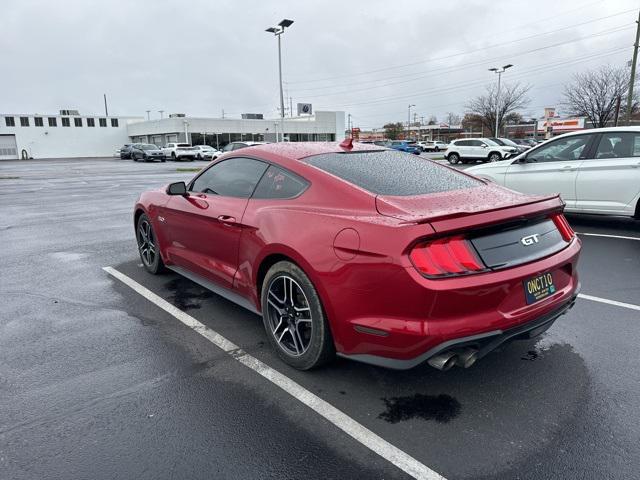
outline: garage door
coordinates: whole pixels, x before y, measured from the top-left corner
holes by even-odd
[[[13,160],[18,159],[17,148],[16,143],[16,139],[15,135],[0,135],[0,160]]]

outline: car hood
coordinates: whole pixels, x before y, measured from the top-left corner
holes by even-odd
[[[519,193],[494,184],[484,184],[474,188],[450,191],[417,196],[385,196],[377,195],[376,200],[376,209],[382,215],[396,218],[411,223],[429,223],[433,221],[478,214],[492,211],[509,209],[520,206],[557,199],[557,204],[561,207],[562,203],[558,196],[537,196]]]

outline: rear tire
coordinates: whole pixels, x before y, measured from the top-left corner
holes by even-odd
[[[502,160],[502,158],[500,154],[496,152],[491,152],[488,157],[488,162],[496,162]]]
[[[140,257],[144,267],[150,274],[159,274],[165,269],[164,264],[160,255],[160,251],[157,238],[154,231],[149,218],[146,214],[142,214],[139,218],[136,227],[136,238]]]
[[[452,164],[456,164],[460,162],[460,156],[456,153],[450,153],[447,158],[448,162]]]
[[[297,369],[306,370],[318,367],[331,361],[335,355],[335,347],[329,326],[317,292],[307,275],[296,265],[288,261],[282,261],[273,265],[268,271],[263,281],[261,300],[264,325],[268,340],[278,355],[284,362]]]

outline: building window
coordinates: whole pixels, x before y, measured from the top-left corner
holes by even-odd
[[[70,119],[67,117],[62,117],[61,122],[62,120],[62,126],[65,127],[70,127]]]
[[[21,127],[29,127],[29,117],[20,117],[20,121]]]
[[[87,127],[95,127],[95,119],[93,118],[88,118],[86,119],[87,123]]]
[[[49,117],[48,119],[48,123],[49,127],[57,127],[57,119],[54,117]]]
[[[41,117],[34,117],[34,125],[37,127],[43,127],[43,118]]]
[[[5,122],[7,127],[15,127],[15,121],[14,117],[5,117]]]
[[[114,127],[118,127],[118,119],[116,118],[112,118],[111,121],[111,126]]]
[[[106,118],[101,118],[100,117],[99,122],[100,127],[105,127],[107,126],[107,122]]]
[[[74,118],[74,123],[75,127],[82,127],[82,118]]]

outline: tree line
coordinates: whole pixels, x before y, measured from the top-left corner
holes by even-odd
[[[585,117],[587,121],[595,127],[604,127],[611,123],[616,117],[623,118],[626,113],[626,100],[629,89],[630,69],[624,66],[604,65],[594,69],[574,74],[570,82],[564,87],[559,105],[568,116]],[[445,123],[452,125],[461,124],[465,130],[494,132],[497,116],[499,131],[503,131],[506,125],[520,124],[526,121],[519,112],[531,103],[528,95],[532,85],[517,82],[503,84],[498,98],[497,86],[493,84],[486,87],[484,93],[468,101],[465,107],[465,113],[463,118],[451,112],[446,115]],[[400,138],[406,127],[400,122],[383,125],[388,139]],[[634,94],[631,111],[634,115],[638,110],[638,96]],[[437,123],[436,117],[431,117],[430,122]],[[527,123],[534,123],[536,119],[529,119]]]

